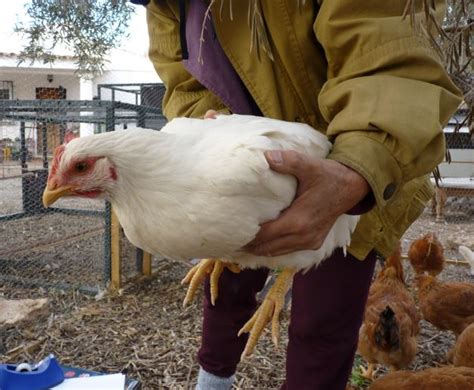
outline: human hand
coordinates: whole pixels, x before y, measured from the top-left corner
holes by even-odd
[[[314,159],[293,151],[267,151],[265,156],[271,168],[280,173],[293,175],[299,180],[295,199],[289,207],[283,211],[277,219],[263,224],[255,239],[245,246],[244,250],[256,255],[267,256],[277,256],[301,250],[308,250],[320,248],[336,219],[360,202],[369,193],[370,188],[366,180],[355,171],[336,161],[328,159]]]

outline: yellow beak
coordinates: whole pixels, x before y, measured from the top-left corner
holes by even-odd
[[[73,186],[61,186],[56,188],[52,188],[48,185],[44,191],[43,193],[43,197],[42,198],[44,207],[48,207],[58,200],[60,198],[64,196],[72,195]]]

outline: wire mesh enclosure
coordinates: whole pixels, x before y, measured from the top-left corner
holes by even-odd
[[[111,206],[102,200],[86,199],[62,199],[53,207],[45,209],[42,204],[41,197],[47,181],[48,169],[55,147],[63,143],[65,136],[72,137],[107,131],[131,131],[138,126],[159,130],[166,122],[162,114],[161,104],[164,88],[161,84],[104,84],[98,86],[98,98],[91,100],[65,100],[44,88],[38,92],[41,96],[34,100],[0,100],[0,256],[0,283],[26,287],[41,287],[74,288],[93,293],[99,291],[111,280],[114,242],[114,231],[118,232],[115,254],[121,261],[119,269],[125,278],[133,276],[142,271],[144,254],[130,245],[116,225],[114,230]],[[124,103],[118,94],[132,94],[134,103]],[[108,97],[103,91],[111,92]]]
[[[439,168],[441,179],[436,189],[436,194],[432,204],[432,211],[438,220],[443,220],[449,223],[471,223],[474,219],[474,147],[473,136],[470,132],[467,126],[462,125],[467,114],[466,110],[460,109],[451,119],[445,129],[447,152],[446,158]]]

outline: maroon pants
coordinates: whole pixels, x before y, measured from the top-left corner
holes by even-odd
[[[319,267],[304,274],[299,273],[295,276],[293,284],[291,318],[286,366],[286,381],[282,388],[288,390],[343,390],[350,374],[357,345],[358,331],[362,321],[364,309],[375,265],[375,254],[372,253],[362,262],[349,255],[345,258],[341,250],[337,250],[332,256],[324,261]],[[226,270],[222,275],[219,282],[219,296],[215,306],[211,306],[208,279],[205,288],[204,315],[202,345],[198,353],[198,361],[206,371],[221,377],[228,377],[234,373],[248,336],[237,337],[237,332],[252,315],[256,307],[255,294],[263,288],[268,271],[261,269],[256,271],[246,270],[237,275]]]

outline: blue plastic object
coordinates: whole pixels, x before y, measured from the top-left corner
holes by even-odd
[[[46,390],[59,384],[64,381],[64,372],[54,356],[52,354],[47,357],[36,364],[32,365],[25,364],[23,363],[18,365],[4,364],[0,364],[0,390]]]

